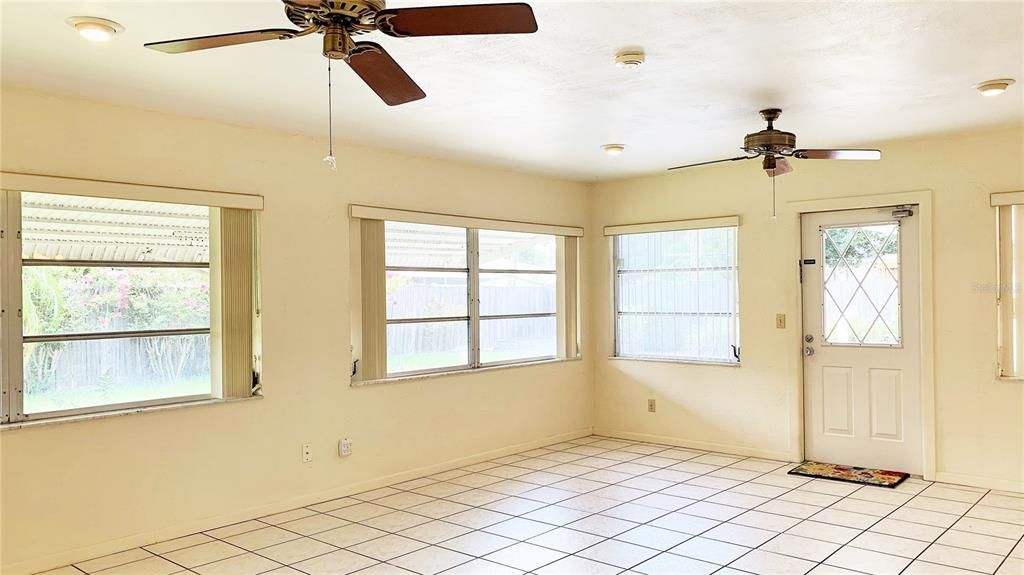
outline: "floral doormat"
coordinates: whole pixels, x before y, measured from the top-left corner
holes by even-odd
[[[806,461],[788,472],[789,474],[876,486],[894,488],[909,477],[908,473],[878,469],[856,467]]]

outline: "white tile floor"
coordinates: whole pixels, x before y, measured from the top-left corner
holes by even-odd
[[[1024,494],[908,480],[894,490],[788,476],[791,464],[592,436],[282,513],[115,554],[51,571],[46,575],[169,575],[177,572],[210,575],[363,575],[582,574],[684,575],[688,574],[951,575],[975,573],[1024,575]]]

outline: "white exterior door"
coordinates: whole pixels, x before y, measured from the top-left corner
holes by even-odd
[[[807,460],[922,474],[920,387],[921,344],[920,339],[920,291],[919,218],[894,207],[806,214],[802,216],[802,259],[805,449]]]

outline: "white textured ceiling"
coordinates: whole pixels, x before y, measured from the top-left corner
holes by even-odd
[[[582,180],[604,179],[660,171],[673,165],[735,155],[745,133],[762,128],[757,109],[778,106],[785,110],[777,127],[797,132],[802,147],[861,146],[888,139],[968,130],[1024,122],[1024,87],[1019,83],[1000,98],[981,98],[970,86],[985,79],[1012,77],[1024,82],[1024,2],[989,2],[557,2],[533,1],[540,32],[522,36],[396,39],[374,34],[426,91],[428,99],[395,108],[386,107],[341,63],[335,70],[335,134],[341,140],[425,155],[466,159]],[[168,56],[142,48],[143,42],[287,25],[280,1],[109,2],[2,1],[2,80],[6,84],[147,108],[319,136],[326,133],[326,62],[320,54],[320,36]],[[83,14],[106,17],[124,24],[126,32],[107,44],[86,43],[64,24],[65,17]],[[616,50],[642,46],[649,62],[636,71],[619,70],[611,64]],[[606,157],[599,148],[604,143],[625,143],[628,152],[617,158]],[[395,2],[388,7],[470,2]]]

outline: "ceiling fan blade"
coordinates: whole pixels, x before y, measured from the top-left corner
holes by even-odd
[[[793,172],[793,168],[785,158],[776,158],[774,162],[774,168],[765,168],[766,175],[771,178],[781,176]]]
[[[669,167],[669,171],[687,168],[700,166],[734,161],[751,159],[758,156],[741,156],[737,157],[699,163],[678,166],[670,168]]]
[[[867,149],[846,150],[832,149],[799,149],[793,151],[792,156],[801,159],[821,159],[844,160],[881,160],[881,150]]]
[[[379,30],[391,36],[403,37],[462,35],[535,33],[538,28],[532,8],[526,3],[510,3],[504,4],[470,5],[423,7],[383,10],[376,15],[376,24]]]
[[[288,29],[266,29],[242,32],[180,39],[143,44],[146,48],[173,54],[264,41],[268,40],[287,39],[294,37],[300,31]]]
[[[415,82],[381,46],[372,42],[358,42],[349,59],[349,65],[372,90],[389,106],[394,106],[425,98],[426,94],[422,90]]]

